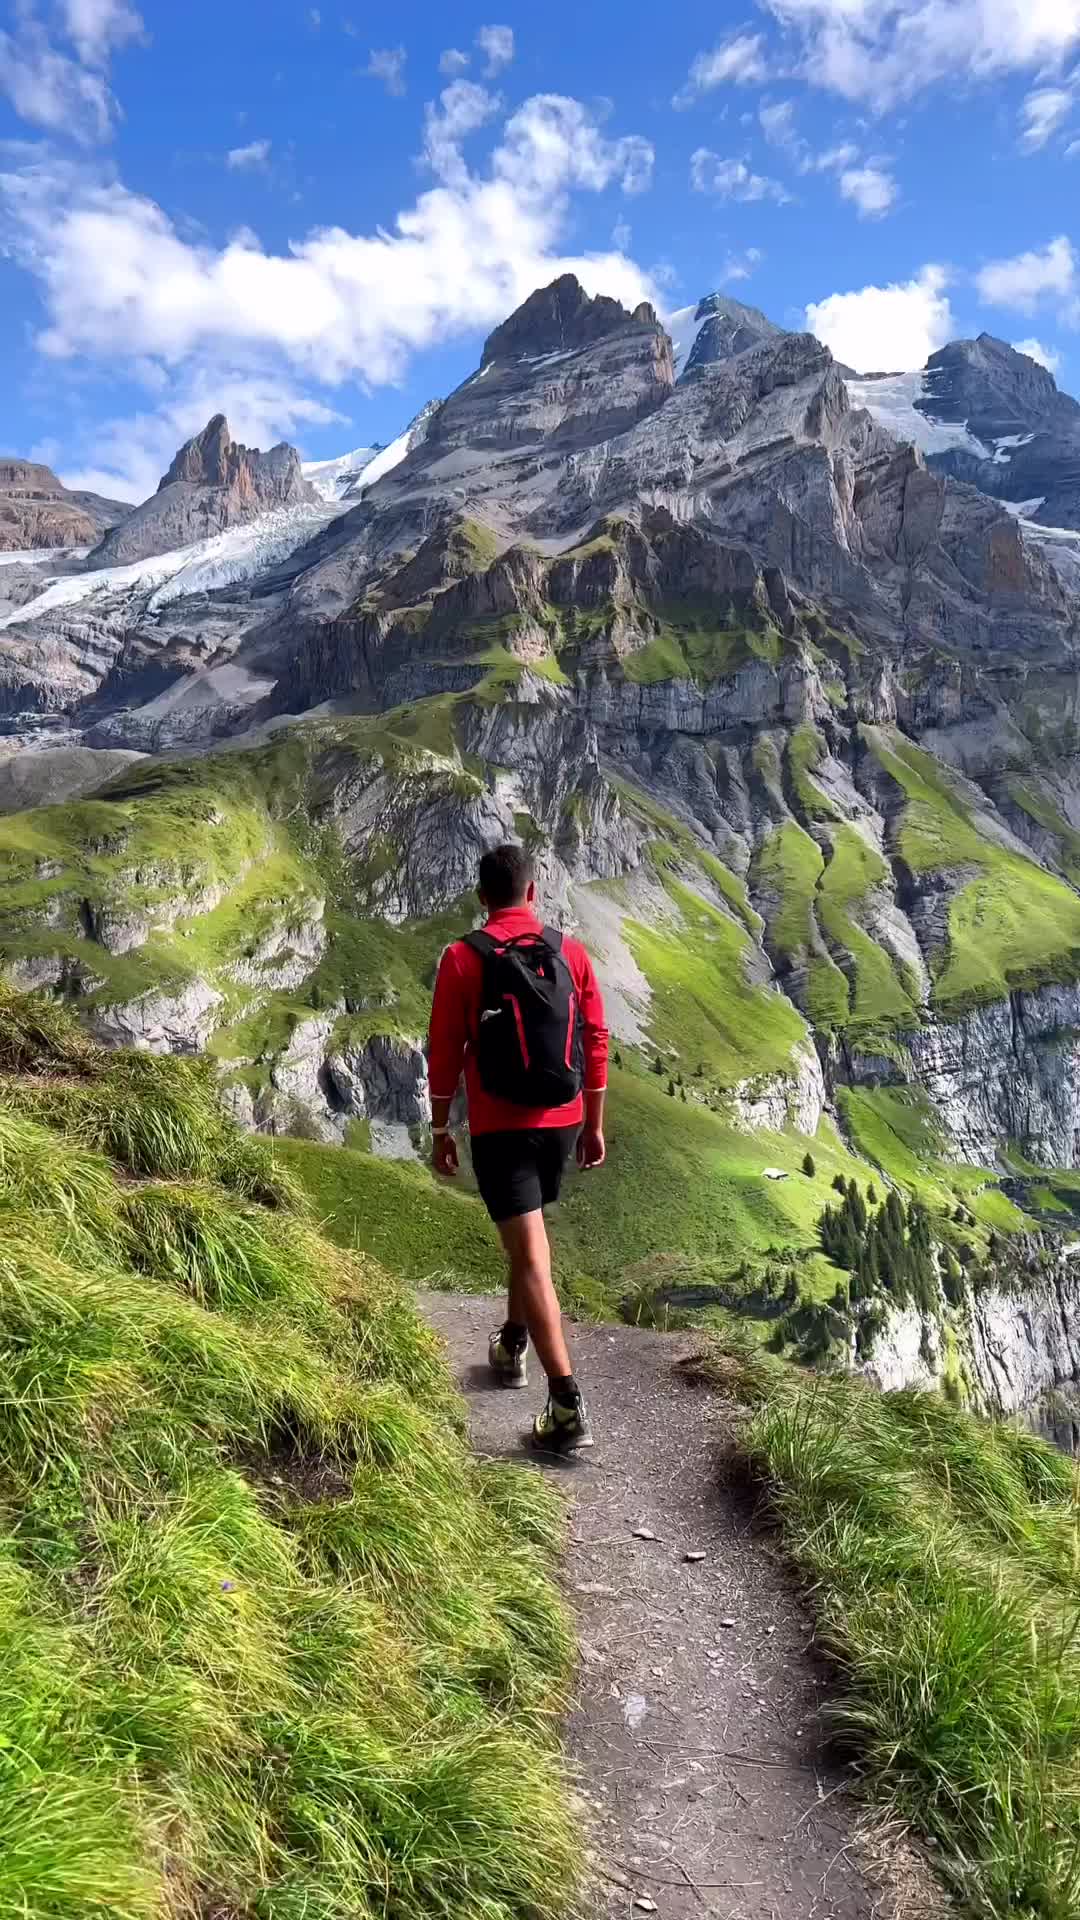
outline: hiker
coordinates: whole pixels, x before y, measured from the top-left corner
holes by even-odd
[[[534,861],[521,845],[504,844],[484,854],[479,867],[478,895],[488,917],[483,929],[451,944],[442,957],[435,987],[429,1044],[434,1170],[453,1177],[460,1163],[449,1121],[451,1105],[464,1062],[472,1161],[480,1193],[501,1237],[510,1269],[507,1320],[491,1337],[488,1360],[500,1385],[526,1387],[529,1337],[548,1378],[548,1404],[533,1424],[532,1443],[540,1450],[572,1451],[593,1443],[586,1407],[573,1372],[552,1277],[544,1208],[557,1200],[568,1158],[573,1151],[582,1170],[599,1167],[605,1159],[604,1118],[608,1040],[603,1004],[591,961],[581,944],[541,925],[535,911]]]

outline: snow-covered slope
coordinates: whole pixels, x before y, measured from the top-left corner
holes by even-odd
[[[377,445],[360,448],[328,460],[304,463],[302,469],[304,477],[327,502],[332,504],[338,502],[353,483],[384,450]]]
[[[958,449],[984,460],[994,458],[994,449],[985,445],[971,434],[966,424],[933,419],[916,407],[915,402],[927,398],[927,382],[924,368],[909,372],[865,379],[848,379],[846,385],[852,404],[866,409],[883,426],[902,440],[914,444],[928,455]]]
[[[57,576],[28,606],[0,618],[0,628],[26,624],[51,611],[97,597],[109,601],[137,593],[145,598],[148,611],[186,596],[208,593],[254,578],[286,558],[335,518],[341,507],[302,505],[275,510],[247,523],[191,545],[126,565]]]

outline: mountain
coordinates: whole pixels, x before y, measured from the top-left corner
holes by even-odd
[[[94,545],[103,533],[129,515],[132,507],[91,493],[67,490],[48,466],[14,457],[0,457],[0,551],[47,550]]]
[[[885,425],[916,440],[932,465],[1018,508],[1025,517],[1047,527],[1080,530],[1080,403],[1059,390],[1050,371],[1008,344],[984,333],[976,339],[953,341],[932,355],[922,371],[851,382],[851,395]]]
[[[372,446],[355,449],[350,452],[321,461],[302,463],[303,478],[328,503],[338,502],[354,482],[384,449],[377,443]]]
[[[694,305],[676,311],[667,317],[666,323],[673,342],[676,375],[689,377],[710,366],[780,335],[782,331],[764,313],[721,292],[713,292]]]
[[[72,999],[100,1039],[212,1056],[231,1109],[246,1125],[407,1155],[429,1109],[422,1039],[433,968],[444,941],[468,921],[477,854],[497,837],[522,836],[536,849],[548,918],[579,928],[596,952],[625,1068],[613,1095],[622,1142],[602,1233],[577,1201],[579,1271],[616,1298],[626,1272],[659,1249],[700,1260],[810,1257],[829,1187],[763,1189],[761,1167],[796,1175],[810,1139],[830,1178],[858,1157],[931,1210],[943,1250],[988,1262],[989,1237],[1071,1219],[1080,1143],[1080,586],[1052,538],[883,427],[839,370],[822,344],[729,303],[695,310],[699,363],[678,379],[672,339],[648,305],[631,312],[560,278],[491,333],[475,371],[424,419],[400,458],[332,504],[257,495],[262,459],[234,448],[221,421],[179,453],[155,501],[227,496],[250,517],[194,545],[68,574],[42,569],[40,591],[0,617],[0,723],[22,752],[56,752],[58,805],[0,820],[0,959],[9,979]],[[98,788],[75,751],[143,754]],[[922,377],[906,401],[924,433],[968,434],[968,426],[921,411]],[[662,1164],[663,1212],[644,1202],[645,1167]],[[50,767],[7,792],[48,795]],[[724,1205],[701,1204],[719,1165]]]
[[[91,557],[92,566],[103,568],[128,565],[196,542],[246,522],[271,509],[318,503],[317,491],[305,481],[297,451],[284,442],[264,453],[233,441],[225,416],[215,415],[199,434],[181,448],[155,493],[101,540]]]

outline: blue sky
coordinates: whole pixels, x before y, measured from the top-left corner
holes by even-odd
[[[427,399],[450,390],[475,364],[484,334],[529,290],[570,265],[591,288],[676,309],[721,284],[790,326],[810,325],[859,368],[915,366],[947,338],[985,328],[1015,342],[1036,342],[1066,386],[1080,387],[1080,254],[1075,211],[1080,174],[1080,0],[747,0],[747,5],[626,6],[625,0],[552,0],[541,8],[283,0],[15,0],[0,7],[0,338],[5,384],[0,449],[47,458],[68,481],[140,497],[152,488],[180,442],[222,408],[238,436],[262,445],[286,436],[313,459],[392,437]]]

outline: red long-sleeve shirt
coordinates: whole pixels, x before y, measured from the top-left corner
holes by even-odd
[[[481,1083],[471,1044],[478,1025],[483,977],[483,958],[462,940],[446,949],[437,972],[429,1038],[429,1068],[431,1097],[450,1099],[454,1096],[464,1064],[470,1131],[475,1134],[576,1125],[584,1119],[583,1095],[561,1108],[531,1109],[489,1095]],[[583,1032],[586,1092],[605,1091],[607,1083],[608,1037],[603,1002],[591,959],[581,943],[565,937],[562,950],[574,983]],[[485,929],[495,940],[508,941],[525,934],[541,932],[541,923],[528,907],[499,910],[488,919]]]

